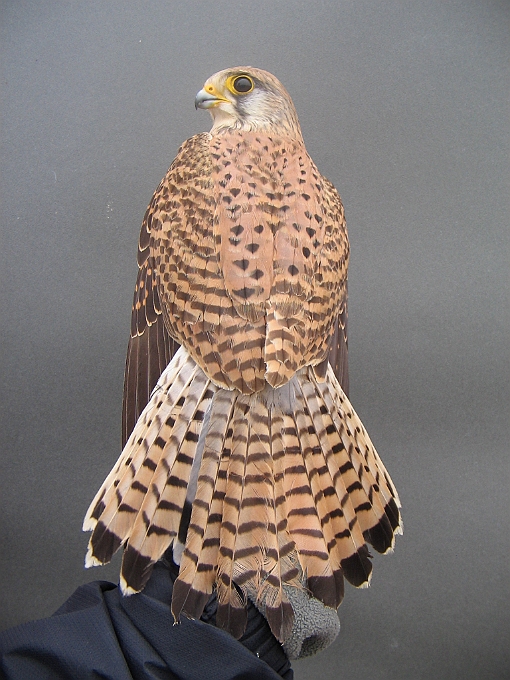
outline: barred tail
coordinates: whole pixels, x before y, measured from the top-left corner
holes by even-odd
[[[198,619],[215,587],[218,595],[217,623],[239,638],[246,625],[245,603],[247,597],[262,604],[273,633],[283,642],[290,634],[294,612],[282,586],[305,587],[328,607],[337,608],[343,597],[343,578],[358,587],[369,584],[372,568],[367,543],[383,554],[393,548],[395,534],[401,533],[400,504],[389,475],[330,367],[323,382],[318,381],[311,366],[300,370],[288,384],[249,395],[216,387],[181,347],[163,374],[118,461],[89,508],[83,529],[92,530],[86,566],[108,562],[119,547],[125,545],[120,584],[126,595],[143,589],[155,562],[180,538],[185,545],[173,594],[172,611],[177,621],[182,613]]]

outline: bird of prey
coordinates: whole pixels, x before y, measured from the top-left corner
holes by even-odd
[[[239,639],[245,627],[247,597],[262,606],[273,633],[284,642],[294,622],[288,588],[303,589],[330,608],[338,608],[344,594],[344,578],[356,587],[368,585],[372,569],[367,543],[382,554],[393,549],[395,533],[401,533],[400,502],[391,480],[347,395],[347,275],[349,247],[341,198],[331,183],[322,176],[306,150],[293,102],[281,83],[270,73],[253,67],[235,67],[213,74],[196,96],[196,106],[212,113],[213,128],[184,142],[151,201],[144,218],[139,242],[137,278],[126,367],[123,412],[124,450],[88,509],[83,530],[92,530],[86,565],[104,564],[124,545],[120,587],[126,595],[142,590],[156,561],[172,546],[180,571],[173,590],[172,615],[199,618],[213,591],[218,595],[217,624]]]

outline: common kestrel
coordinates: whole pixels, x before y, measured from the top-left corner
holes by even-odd
[[[292,626],[293,610],[287,595],[289,588],[306,589],[328,607],[337,608],[342,599],[344,577],[355,586],[368,585],[372,568],[367,543],[383,554],[391,549],[401,528],[398,497],[390,478],[347,397],[347,274],[349,247],[341,198],[331,183],[321,175],[305,148],[296,112],[288,93],[273,75],[257,68],[239,67],[221,71],[209,78],[196,97],[196,106],[211,111],[213,129],[186,140],[150,202],[142,225],[130,339],[126,368],[123,419],[125,449],[88,509],[83,529],[92,530],[86,566],[107,563],[120,546],[124,546],[120,585],[126,595],[143,589],[154,564],[171,545],[181,569],[173,591],[172,614],[198,618],[215,588],[218,600],[217,623],[238,638],[244,630],[246,596],[262,606],[274,634],[284,642]]]

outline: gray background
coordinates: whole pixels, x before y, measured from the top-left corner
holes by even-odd
[[[372,588],[360,592],[350,587],[340,611],[343,631],[334,645],[319,657],[295,665],[297,679],[498,679],[509,677],[508,350],[508,131],[507,108],[510,4],[493,0],[243,1],[188,2],[116,0],[87,2],[14,0],[2,3],[2,206],[1,283],[2,421],[0,555],[2,628],[52,613],[79,584],[92,579],[116,579],[118,566],[85,572],[82,565],[87,538],[81,531],[83,512],[119,453],[121,394],[139,228],[146,205],[183,139],[210,126],[208,114],[193,111],[194,95],[211,73],[228,66],[253,64],[277,74],[295,99],[308,149],[323,173],[335,183],[344,199],[352,247],[350,275],[350,342],[351,396],[401,493],[406,528],[393,556],[376,558]]]

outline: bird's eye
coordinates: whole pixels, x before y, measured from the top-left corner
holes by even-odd
[[[228,85],[232,92],[238,94],[246,94],[254,89],[254,83],[252,79],[246,75],[242,75],[229,79]]]
[[[246,93],[253,89],[253,82],[249,78],[244,76],[240,76],[233,81],[233,86],[236,91],[240,93]]]

